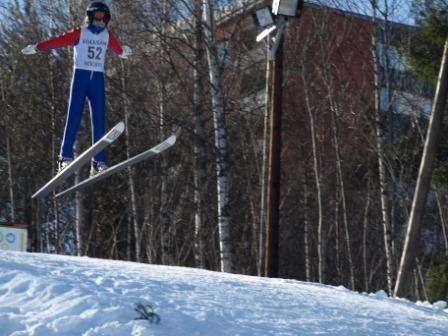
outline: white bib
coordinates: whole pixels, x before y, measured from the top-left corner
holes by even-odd
[[[88,30],[86,26],[82,26],[79,42],[74,48],[74,65],[75,69],[80,69],[100,72],[104,72],[105,56],[108,48],[109,36],[108,30],[104,29],[101,33],[95,34]]]

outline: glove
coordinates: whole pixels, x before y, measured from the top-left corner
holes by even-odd
[[[129,58],[132,54],[132,50],[131,48],[127,46],[123,46],[123,51],[121,55],[119,55],[120,58],[125,59],[129,59]]]
[[[39,51],[36,49],[36,45],[29,45],[21,51],[23,53],[21,54],[30,55],[35,54]]]

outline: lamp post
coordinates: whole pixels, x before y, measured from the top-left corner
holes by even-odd
[[[280,214],[279,210],[280,202],[281,152],[282,148],[281,139],[282,104],[283,64],[283,37],[288,18],[293,17],[300,17],[303,5],[303,0],[273,0],[272,8],[266,7],[258,9],[253,13],[254,23],[264,29],[257,37],[257,43],[268,38],[268,62],[267,71],[273,71],[273,74],[267,74],[266,78],[270,78],[270,84],[267,85],[267,106],[270,110],[270,116],[268,170],[267,205],[265,253],[264,268],[264,275],[268,277],[278,277],[279,273],[279,222]],[[260,222],[260,255],[262,254],[264,214],[262,212]],[[262,208],[264,208],[264,184],[262,183]]]

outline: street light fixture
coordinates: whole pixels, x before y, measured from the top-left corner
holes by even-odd
[[[267,6],[256,10],[252,13],[253,20],[255,25],[262,28],[265,28],[261,33],[257,35],[256,40],[258,42],[260,42],[267,37],[274,31],[277,29],[277,25],[274,16],[273,16],[271,7]]]
[[[280,15],[291,17],[299,17],[301,13],[301,11],[303,4],[303,0],[273,0],[273,6],[272,10],[275,16]]]
[[[274,60],[279,46],[279,42],[282,37],[286,24],[287,18],[298,18],[302,15],[303,0],[273,0],[272,10],[268,6],[255,10],[252,14],[255,25],[266,29],[256,36],[256,41],[260,42],[264,39],[269,37],[273,32],[277,30],[276,36],[271,39],[273,43],[269,53],[269,59]]]
[[[275,23],[274,18],[272,14],[272,10],[271,7],[267,6],[256,10],[252,13],[255,25],[259,27],[264,27],[262,28],[273,26]]]

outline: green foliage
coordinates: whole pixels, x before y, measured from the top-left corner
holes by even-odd
[[[444,258],[437,258],[433,260],[429,268],[427,273],[428,277],[427,288],[428,297],[431,302],[441,300],[448,301],[448,257]]]
[[[435,188],[439,189],[443,189],[448,187],[448,165],[440,163],[439,163],[433,171],[432,176],[432,184]]]
[[[410,47],[409,59],[412,67],[417,76],[424,81],[430,83],[436,83],[439,71],[445,41],[448,35],[448,22],[434,12],[430,12],[424,20],[421,21],[422,25],[414,37]]]

